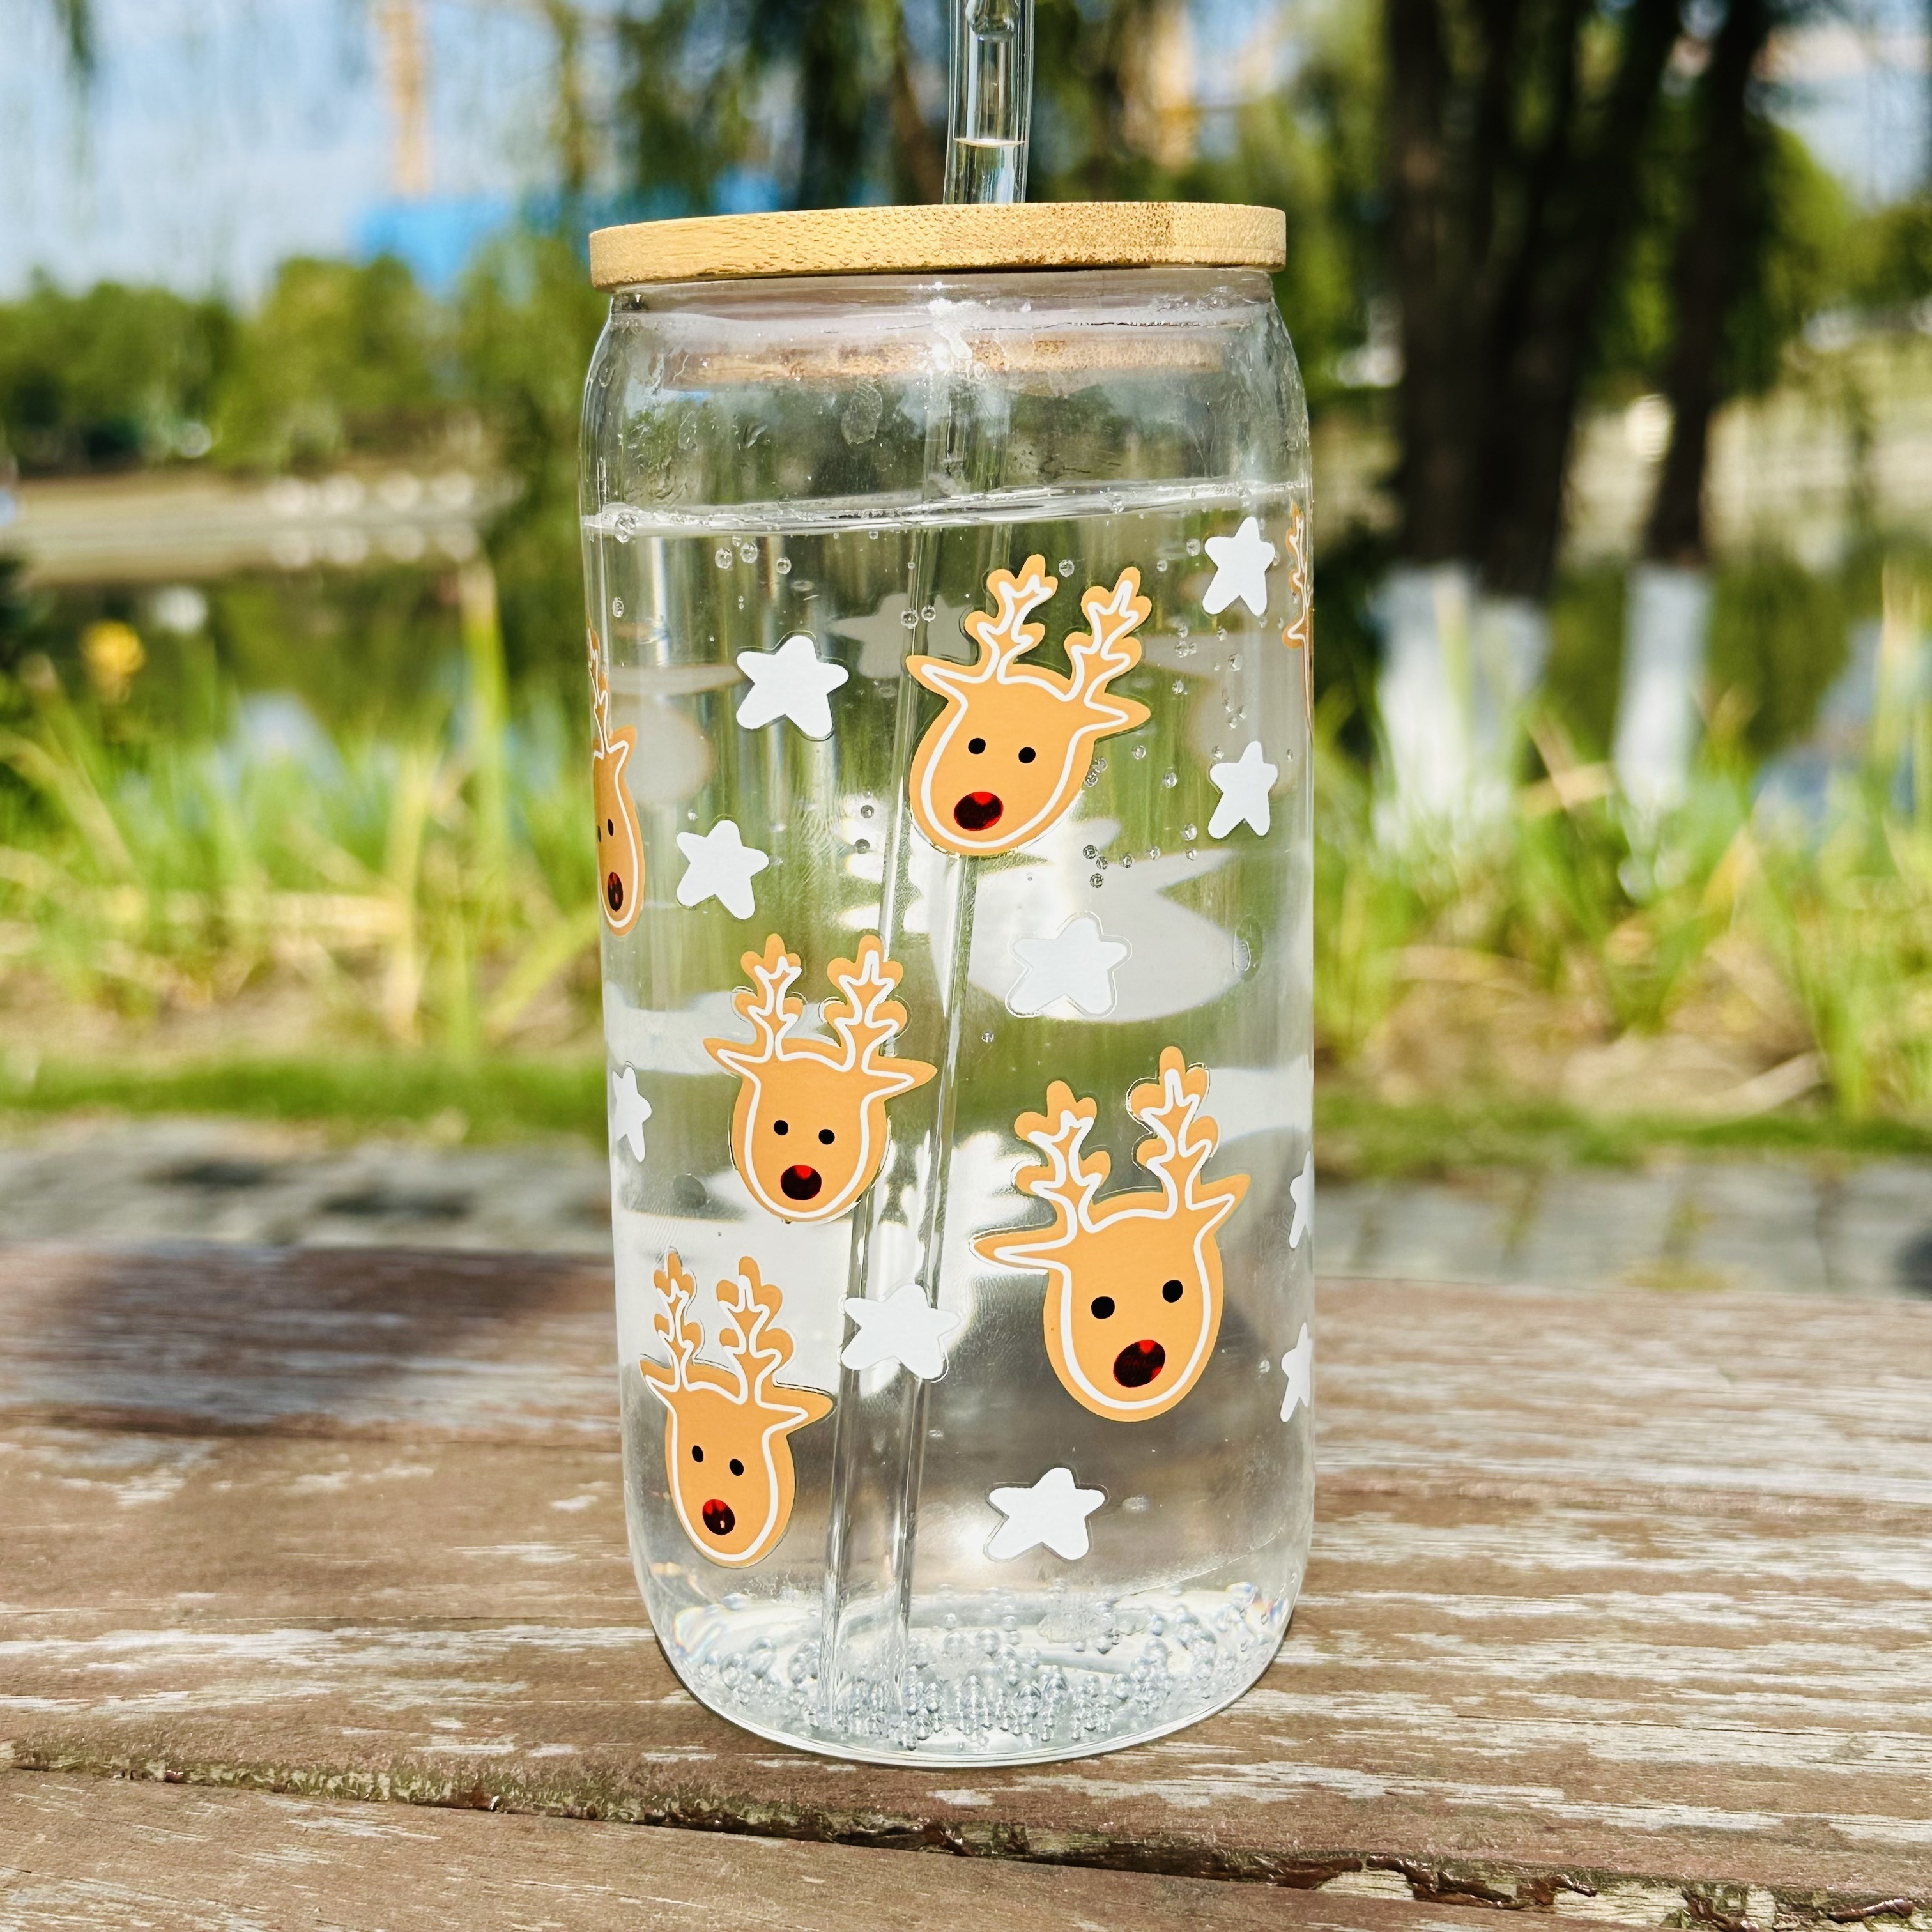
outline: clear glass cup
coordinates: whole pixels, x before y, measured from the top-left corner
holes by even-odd
[[[1157,264],[1117,268],[904,271],[621,286],[586,384],[581,485],[593,712],[626,1513],[638,1580],[667,1658],[704,1703],[761,1736],[855,1758],[1001,1763],[1065,1757],[1161,1735],[1231,1701],[1273,1656],[1303,1576],[1312,1514],[1311,862],[1307,424],[1293,350],[1260,268]]]

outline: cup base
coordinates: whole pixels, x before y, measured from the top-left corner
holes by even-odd
[[[762,1738],[823,1755],[878,1764],[998,1766],[1037,1764],[1098,1754],[1165,1737],[1228,1706],[1248,1689],[1271,1661],[1288,1626],[1292,1594],[1269,1598],[1249,1583],[1222,1588],[1172,1590],[1128,1597],[1055,1592],[1027,1627],[1006,1603],[950,1599],[915,1604],[904,1672],[867,1670],[884,1646],[861,1626],[848,1635],[848,1666],[829,1708],[818,1671],[820,1623],[818,1606],[799,1604],[692,1610],[677,1618],[664,1651],[683,1684],[709,1709]]]

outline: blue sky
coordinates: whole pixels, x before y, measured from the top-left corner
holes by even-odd
[[[0,296],[16,292],[38,270],[72,287],[110,276],[251,297],[279,260],[293,253],[350,253],[389,196],[390,131],[368,0],[96,0],[103,58],[85,101],[70,86],[50,0],[0,0],[9,51],[0,64]],[[432,154],[436,195],[478,218],[548,184],[552,46],[532,0],[422,0],[430,45]],[[1928,93],[1920,0],[1844,0],[1830,22],[1814,28],[1781,62],[1784,115],[1862,197],[1903,193],[1924,176]],[[1205,27],[1196,62],[1208,92],[1226,73],[1213,44],[1244,39],[1267,0],[1198,0]],[[1285,0],[1292,20],[1346,0]],[[608,70],[593,35],[587,64]]]

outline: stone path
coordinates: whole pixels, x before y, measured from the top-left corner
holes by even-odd
[[[1861,1294],[1932,1296],[1932,1163],[1672,1160],[1637,1171],[1493,1172],[1450,1180],[1324,1184],[1320,1192],[1316,1232],[1321,1271],[1328,1276],[1577,1287],[1624,1284],[1694,1289],[1757,1288]],[[276,1245],[390,1245],[596,1253],[608,1246],[607,1164],[590,1148],[562,1143],[476,1148],[380,1141],[334,1148],[313,1132],[254,1123],[198,1118],[116,1123],[70,1120],[0,1140],[0,1240],[76,1240],[96,1245],[207,1240]]]

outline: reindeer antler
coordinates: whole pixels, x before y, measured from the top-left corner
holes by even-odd
[[[1018,577],[1003,568],[992,572],[987,578],[987,589],[997,603],[996,612],[970,612],[962,620],[962,628],[978,647],[980,655],[971,673],[976,680],[995,678],[1004,667],[1044,640],[1045,626],[1025,622],[1032,610],[1050,598],[1058,588],[1058,580],[1047,572],[1043,555],[1036,554],[1028,559]]]
[[[1205,1066],[1188,1067],[1180,1049],[1171,1046],[1162,1050],[1156,1079],[1138,1083],[1130,1091],[1128,1111],[1150,1130],[1152,1137],[1136,1148],[1136,1162],[1157,1178],[1171,1206],[1196,1208],[1209,1201],[1223,1200],[1230,1210],[1246,1191],[1246,1176],[1232,1176],[1204,1195],[1196,1189],[1198,1176],[1218,1145],[1219,1126],[1212,1117],[1200,1112],[1208,1093],[1208,1076]]]
[[[1043,1160],[1022,1166],[1014,1175],[1018,1190],[1050,1204],[1055,1216],[1049,1227],[1005,1231],[976,1237],[972,1246],[985,1258],[1012,1265],[1030,1266],[1040,1253],[1060,1246],[1076,1229],[1092,1228],[1092,1202],[1110,1172],[1111,1160],[1104,1150],[1086,1151],[1084,1143],[1096,1118],[1096,1105],[1092,1099],[1077,1100],[1065,1082],[1054,1081],[1048,1088],[1046,1114],[1023,1113],[1016,1120],[1016,1131],[1040,1150]]]
[[[733,1040],[707,1040],[703,1043],[712,1058],[734,1071],[742,1071],[746,1064],[760,1064],[783,1056],[785,1038],[802,1011],[802,1000],[788,991],[801,974],[800,957],[788,951],[780,934],[769,935],[763,953],[748,952],[742,956],[741,965],[753,984],[738,990],[734,998],[734,1010],[753,1028],[754,1040],[750,1046]]]
[[[779,1288],[764,1280],[754,1259],[743,1256],[736,1280],[718,1283],[718,1303],[725,1316],[720,1345],[742,1387],[740,1399],[772,1415],[795,1417],[798,1423],[816,1420],[832,1410],[832,1400],[820,1390],[772,1385],[772,1376],[792,1358],[794,1344],[790,1335],[776,1322],[784,1299]]]
[[[1132,634],[1150,612],[1150,601],[1139,594],[1140,578],[1137,568],[1124,568],[1110,592],[1096,584],[1082,593],[1082,608],[1089,627],[1086,634],[1070,634],[1064,642],[1072,673],[1071,694],[1090,704],[1100,698],[1112,680],[1138,664],[1142,656],[1140,640]],[[1108,694],[1108,705],[1127,713],[1138,712],[1130,723],[1142,723],[1150,713],[1135,700]]]
[[[892,996],[902,976],[903,966],[886,957],[879,936],[868,933],[860,940],[857,962],[841,958],[831,962],[827,979],[844,997],[825,1003],[824,1019],[845,1048],[844,1068],[870,1070],[879,1066],[880,1050],[907,1020],[906,1008]]]
[[[587,629],[589,663],[592,694],[592,716],[599,751],[607,752],[610,749],[608,723],[610,697],[608,680],[602,664],[602,644],[598,633],[593,628]]]
[[[760,1403],[772,1376],[790,1358],[794,1344],[785,1330],[772,1325],[783,1300],[777,1286],[764,1282],[753,1258],[741,1256],[739,1275],[734,1281],[718,1282],[718,1303],[727,1319],[721,1336],[721,1348],[743,1379],[746,1400]]]
[[[1306,648],[1312,640],[1312,602],[1308,550],[1306,514],[1300,502],[1291,503],[1285,536],[1289,557],[1289,581],[1292,593],[1298,602],[1297,616],[1283,628],[1282,641],[1290,648]]]
[[[699,1385],[694,1372],[694,1358],[704,1340],[702,1327],[689,1313],[696,1283],[674,1248],[668,1252],[664,1268],[654,1272],[653,1280],[668,1305],[653,1316],[653,1330],[669,1350],[672,1359],[668,1367],[646,1358],[640,1365],[644,1378],[662,1394]]]

